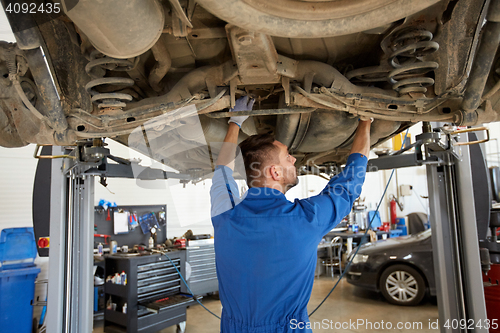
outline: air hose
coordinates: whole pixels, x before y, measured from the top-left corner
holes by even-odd
[[[363,242],[367,236],[368,230],[370,230],[371,225],[378,213],[380,206],[382,202],[395,171],[393,168],[392,171],[383,193],[380,199],[375,212],[369,223],[369,224],[364,233],[360,242],[360,244],[356,249],[350,260],[348,262],[342,274],[333,287],[327,295],[322,301],[309,315],[309,317],[313,315],[323,304],[335,289],[346,273],[351,265],[354,258],[357,254]],[[407,129],[403,142],[406,142],[407,134],[408,136],[409,129]],[[403,144],[401,150],[403,150]]]
[[[194,294],[189,287],[187,283],[183,277],[179,270],[169,256],[163,251],[158,251],[162,254],[168,259],[176,270],[179,275],[179,276],[193,298],[193,299],[207,311],[214,316],[220,320],[221,318],[215,314],[203,305],[199,300]]]

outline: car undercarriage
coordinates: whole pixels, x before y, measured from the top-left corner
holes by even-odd
[[[128,0],[126,4],[115,0],[62,0],[59,13],[15,11],[14,1],[1,0],[18,43],[0,45],[0,108],[0,146],[19,147],[29,144],[71,145],[80,140],[112,138],[183,173],[208,174],[214,169],[215,156],[227,130],[228,110],[241,95],[256,99],[254,110],[246,113],[251,116],[243,125],[239,141],[255,133],[271,133],[289,148],[301,173],[325,172],[346,161],[360,115],[374,118],[371,134],[372,149],[421,120],[469,126],[495,121],[499,118],[500,76],[497,49],[500,39],[500,4],[481,0],[362,0],[358,1],[258,0]]]

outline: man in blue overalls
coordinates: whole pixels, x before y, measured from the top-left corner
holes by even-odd
[[[324,235],[337,225],[350,211],[354,201],[360,194],[365,175],[370,144],[370,120],[360,120],[351,151],[343,171],[331,179],[320,194],[306,199],[289,202],[283,193],[298,183],[294,157],[290,155],[286,146],[267,135],[251,136],[240,144],[241,153],[243,157],[249,189],[242,199],[232,175],[233,171],[239,130],[246,116],[237,116],[237,112],[251,110],[253,103],[245,97],[238,100],[233,110],[236,115],[230,118],[228,131],[219,155],[211,189],[212,219],[214,230],[216,261],[220,298],[222,305],[221,333],[267,333],[310,332],[307,306],[312,290],[317,259],[317,246]]]

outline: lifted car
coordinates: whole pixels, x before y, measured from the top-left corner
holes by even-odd
[[[500,110],[497,48],[500,40],[500,2],[480,0],[334,0],[330,1],[288,0],[132,0],[62,0],[58,2],[1,0],[18,43],[0,45],[0,146],[18,147],[30,144],[70,145],[81,139],[112,138],[184,173],[207,175],[213,170],[214,157],[227,129],[227,111],[239,96],[246,95],[256,99],[250,119],[244,123],[239,140],[256,133],[272,133],[295,155],[300,173],[329,173],[346,160],[360,116],[372,117],[371,146],[375,147],[419,121],[440,121],[458,125],[473,125],[497,120]]]

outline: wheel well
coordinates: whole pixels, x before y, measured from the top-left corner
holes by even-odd
[[[388,268],[395,265],[404,265],[412,268],[416,270],[422,277],[424,281],[427,290],[429,290],[429,284],[427,280],[427,277],[423,271],[417,266],[411,263],[403,261],[392,261],[390,262],[385,264],[379,271],[377,275],[377,288],[380,292],[380,279],[383,272]]]

